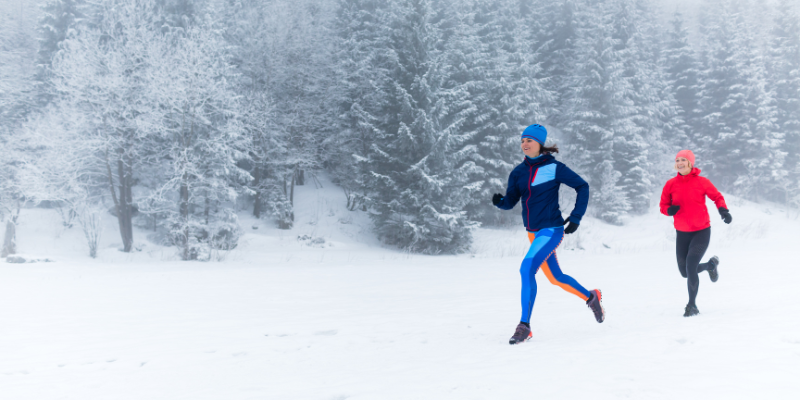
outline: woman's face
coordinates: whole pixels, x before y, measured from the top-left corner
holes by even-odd
[[[675,163],[675,169],[682,175],[686,175],[691,172],[692,168],[692,166],[690,162],[686,158],[682,157],[677,157]]]
[[[521,144],[521,148],[524,154],[529,157],[535,157],[539,155],[541,147],[539,143],[532,139],[528,138],[522,138]]]

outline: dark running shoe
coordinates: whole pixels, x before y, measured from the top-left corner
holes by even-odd
[[[519,323],[517,327],[513,336],[509,340],[509,344],[512,345],[522,343],[530,339],[532,335],[530,328],[523,323]]]
[[[717,256],[713,256],[709,261],[708,263],[711,264],[711,268],[708,271],[710,279],[712,282],[716,282],[719,278],[719,274],[718,270],[719,260]]]
[[[699,311],[696,306],[697,305],[689,304],[685,307],[685,310],[684,317],[690,317],[699,314]]]
[[[590,291],[591,294],[589,299],[585,302],[588,306],[593,312],[596,319],[598,323],[602,323],[604,320],[604,310],[601,303],[601,299],[602,297],[600,289],[595,289]]]

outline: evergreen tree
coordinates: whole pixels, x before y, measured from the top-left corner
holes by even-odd
[[[469,180],[474,192],[470,194],[471,201],[467,208],[470,217],[485,223],[496,223],[510,215],[498,212],[488,200],[493,193],[505,191],[507,175],[520,160],[519,135],[525,126],[544,119],[544,108],[553,96],[544,86],[544,77],[540,65],[540,50],[533,47],[536,37],[523,18],[519,18],[518,5],[514,2],[480,1],[454,3],[450,10],[452,32],[446,46],[447,63],[453,67],[452,82],[467,89],[469,104],[464,104],[466,119],[461,129],[463,133],[472,136],[469,147],[465,148],[474,164]]]
[[[676,147],[687,149],[695,148],[694,143],[690,142],[687,133],[700,130],[698,96],[698,83],[699,64],[689,40],[688,28],[684,26],[683,14],[676,10],[670,22],[671,27],[664,54],[664,67],[670,87],[670,91],[673,95],[677,104],[674,122],[678,130],[664,139],[671,142]]]
[[[212,250],[229,250],[236,247],[241,233],[232,204],[238,194],[236,184],[250,180],[248,172],[240,168],[239,161],[245,158],[246,139],[241,125],[239,97],[226,77],[231,75],[232,67],[224,50],[221,32],[211,20],[204,18],[180,28],[172,28],[154,38],[146,61],[152,67],[147,75],[149,85],[146,94],[158,107],[154,130],[146,143],[157,143],[152,158],[160,161],[160,166],[166,170],[166,180],[147,197],[152,208],[144,211],[166,213],[170,240],[179,247],[182,259],[209,260]]]
[[[776,174],[780,175],[777,185],[777,194],[786,202],[800,208],[800,18],[796,7],[792,7],[793,2],[786,0],[780,0],[775,10],[773,27],[770,33],[770,45],[768,57],[768,77],[774,92],[775,105],[778,111],[774,122],[777,126],[777,130],[785,136],[781,150],[787,155],[782,170],[776,170]]]
[[[84,12],[88,11],[84,0],[50,0],[42,6],[42,16],[39,21],[38,32],[39,33],[37,59],[37,79],[39,87],[39,105],[47,104],[52,98],[51,90],[49,86],[49,78],[53,59],[61,44],[66,38],[70,29],[74,29],[79,22],[85,17]]]
[[[700,93],[700,105],[702,116],[702,129],[693,133],[693,139],[698,145],[698,161],[711,179],[723,190],[732,190],[738,177],[749,173],[741,160],[747,148],[746,144],[751,135],[750,122],[754,117],[749,88],[750,80],[749,74],[752,70],[748,64],[755,51],[749,44],[744,31],[745,17],[741,12],[737,12],[735,1],[723,0],[705,6],[713,8],[704,22],[704,47],[702,81]]]
[[[330,168],[336,183],[343,188],[346,196],[346,206],[351,210],[368,208],[374,189],[370,171],[372,167],[375,143],[385,139],[389,130],[388,119],[390,111],[388,101],[391,89],[390,69],[395,57],[389,42],[391,35],[387,22],[388,3],[378,0],[340,0],[338,6],[335,29],[337,34],[337,60],[343,88],[339,108],[342,113],[338,120],[339,130],[330,152]]]
[[[566,95],[565,131],[569,140],[568,152],[577,170],[585,174],[592,188],[592,205],[595,215],[609,223],[622,224],[621,217],[629,211],[631,207],[627,192],[619,189],[621,174],[615,167],[622,155],[617,152],[623,148],[625,137],[621,134],[627,134],[634,131],[632,116],[635,110],[633,101],[629,94],[632,88],[631,80],[625,76],[624,52],[617,51],[620,40],[613,37],[614,32],[612,22],[613,9],[607,3],[601,3],[585,10],[587,18],[582,18],[583,25],[580,29],[580,38],[578,42],[575,67],[572,74],[571,88]]]
[[[566,112],[568,105],[568,98],[573,80],[574,67],[577,60],[577,45],[579,41],[579,30],[583,23],[578,18],[586,15],[578,11],[585,5],[581,2],[574,0],[565,0],[554,2],[545,1],[541,4],[537,4],[536,12],[527,12],[527,20],[535,21],[529,32],[541,31],[542,35],[538,42],[542,52],[547,55],[541,59],[541,67],[547,77],[545,82],[546,88],[556,96],[551,100],[552,105],[547,111],[547,120],[557,126],[566,126],[569,122],[569,116]],[[536,24],[542,25],[537,29]]]
[[[392,3],[390,11],[391,49],[396,55],[396,63],[392,70],[392,90],[389,101],[392,112],[386,139],[375,144],[375,160],[371,173],[376,179],[372,217],[378,234],[386,242],[411,251],[427,253],[458,253],[468,249],[471,241],[470,229],[474,226],[462,210],[468,199],[464,169],[470,170],[469,163],[465,162],[468,155],[463,146],[471,138],[460,130],[465,120],[463,112],[469,108],[465,102],[468,92],[463,86],[451,83],[449,66],[445,63],[441,13],[434,11],[428,0],[403,0]]]
[[[20,220],[21,211],[29,200],[25,195],[19,169],[26,152],[15,148],[25,121],[30,117],[36,106],[36,81],[35,77],[36,41],[36,21],[39,7],[33,2],[4,1],[0,3],[0,221],[5,220],[3,243],[0,256],[14,254],[16,250],[16,225]]]
[[[222,8],[227,40],[231,45],[232,61],[238,70],[237,83],[238,91],[245,97],[243,118],[250,142],[247,148],[251,160],[245,163],[253,178],[245,191],[254,196],[254,214],[260,217],[273,217],[281,229],[290,229],[294,222],[294,187],[305,183],[306,172],[320,168],[327,160],[336,158],[336,131],[339,106],[332,38],[329,30],[331,13],[322,5],[312,1],[287,1],[264,2],[249,0],[237,0]]]
[[[775,88],[767,81],[767,75],[765,57],[758,56],[750,62],[748,96],[749,114],[755,117],[750,119],[748,128],[741,139],[741,146],[745,147],[741,159],[745,173],[738,176],[734,184],[734,190],[741,195],[756,200],[767,198],[779,188],[786,177],[785,170],[785,159],[786,153],[782,151],[785,135],[779,128],[778,121],[779,112],[776,99]]]
[[[621,174],[620,190],[625,192],[630,202],[632,213],[643,214],[649,209],[652,186],[653,158],[650,154],[655,154],[661,137],[662,124],[667,122],[662,107],[663,100],[659,95],[664,83],[655,62],[656,56],[650,53],[652,47],[641,33],[648,31],[654,22],[648,19],[648,14],[654,12],[649,7],[647,2],[630,0],[617,0],[613,13],[613,30],[612,37],[615,41],[614,49],[623,64],[623,79],[629,82],[630,87],[620,94],[625,97],[624,103],[633,105],[631,110],[622,110],[615,120],[614,166]]]

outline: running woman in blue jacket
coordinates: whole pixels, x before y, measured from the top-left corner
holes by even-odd
[[[558,147],[544,147],[547,134],[545,127],[535,123],[524,130],[521,139],[521,147],[526,159],[512,171],[509,178],[506,195],[495,194],[492,199],[495,206],[501,209],[510,210],[521,200],[522,204],[522,217],[531,245],[522,263],[520,270],[522,281],[521,301],[522,305],[522,316],[514,334],[508,342],[513,345],[526,341],[532,336],[529,322],[537,291],[535,274],[541,267],[550,282],[583,299],[593,312],[598,323],[604,322],[604,310],[601,303],[601,290],[587,290],[574,279],[561,271],[555,251],[563,239],[563,235],[573,233],[577,230],[588,205],[589,195],[589,186],[587,182],[561,162],[556,161],[550,153],[558,153]],[[559,188],[562,183],[575,189],[578,195],[574,209],[565,221],[562,217],[558,201],[559,195]]]

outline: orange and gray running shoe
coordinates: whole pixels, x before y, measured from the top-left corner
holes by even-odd
[[[593,312],[596,319],[598,323],[602,323],[604,320],[604,310],[601,303],[601,299],[602,297],[600,289],[595,289],[590,291],[591,295],[589,299],[585,302],[588,306]]]
[[[512,345],[522,343],[530,339],[532,335],[530,328],[523,323],[521,321],[516,328],[514,335],[509,339],[509,344]]]

